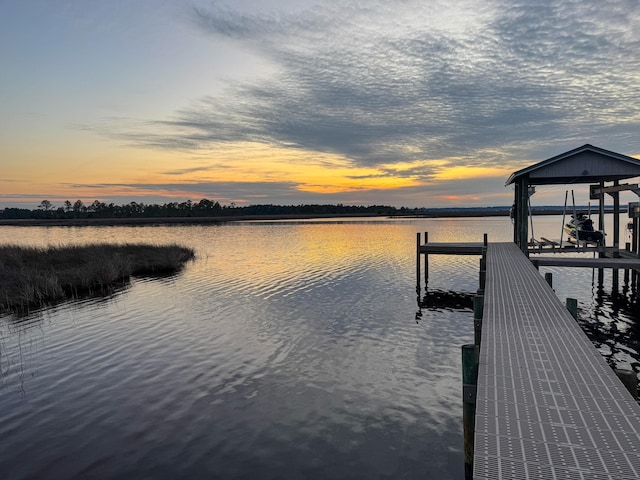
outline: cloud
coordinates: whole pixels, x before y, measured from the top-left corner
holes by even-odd
[[[199,167],[195,167],[179,169],[161,172],[162,174],[169,175],[176,175],[176,176],[199,172],[203,172],[210,171],[214,166],[201,166]],[[215,168],[224,168],[224,166],[216,165]]]
[[[328,1],[298,12],[246,13],[218,4],[193,9],[193,25],[210,35],[227,39],[271,62],[277,74],[229,85],[223,95],[206,97],[177,112],[174,118],[154,122],[123,137],[139,145],[164,149],[199,150],[237,142],[255,142],[304,151],[338,154],[359,166],[379,166],[385,164],[456,157],[460,165],[514,164],[525,159],[540,159],[587,142],[624,151],[640,151],[637,134],[640,113],[635,107],[640,101],[640,63],[636,62],[640,45],[640,5],[627,0],[569,2],[554,0],[535,2],[493,1],[427,2],[415,0],[357,2],[359,1]]]
[[[260,199],[269,198],[278,198],[284,200],[300,194],[296,189],[297,184],[289,182],[240,182],[196,182],[174,183],[113,183],[91,184],[68,184],[68,188],[85,192],[85,196],[91,195],[87,192],[103,197],[110,197],[156,196],[161,195],[167,202],[176,197],[185,198],[206,198],[223,202],[240,202],[265,203]]]

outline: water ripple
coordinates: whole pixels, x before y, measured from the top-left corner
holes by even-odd
[[[473,338],[472,311],[465,303],[444,306],[418,305],[415,290],[415,233],[428,230],[434,242],[451,232],[477,241],[481,231],[500,231],[509,227],[489,218],[484,222],[405,221],[374,223],[303,223],[237,224],[220,227],[170,227],[33,230],[33,239],[21,230],[27,244],[82,242],[103,238],[186,244],[196,249],[198,257],[177,276],[158,279],[134,278],[126,289],[105,300],[89,299],[57,306],[23,318],[0,317],[0,435],[6,455],[0,455],[0,471],[11,480],[38,478],[419,478],[460,479],[462,475],[459,347]],[[471,293],[477,289],[477,257],[434,257],[430,259],[429,291]],[[604,301],[600,323],[617,325],[620,342],[635,329],[635,323]],[[626,343],[617,353],[633,357],[633,345]]]

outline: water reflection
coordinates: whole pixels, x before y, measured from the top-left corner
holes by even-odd
[[[1,317],[3,379],[0,388],[0,436],[12,455],[0,457],[0,470],[16,478],[59,477],[250,478],[461,478],[458,345],[468,340],[468,319],[453,312],[425,312],[425,323],[414,324],[415,302],[412,294],[415,224],[411,222],[360,222],[170,227],[21,230],[25,244],[69,244],[108,239],[182,243],[195,249],[198,257],[179,276],[152,281],[135,277],[127,288],[107,299],[88,299],[51,308],[23,318]]]
[[[611,367],[617,369],[632,369],[640,374],[640,347],[640,313],[637,284],[632,272],[619,271],[617,275],[610,269],[558,268],[541,268],[541,274],[552,272],[554,279],[554,289],[561,300],[571,297],[578,299],[578,322],[583,330],[605,358]]]
[[[632,368],[636,373],[640,373],[640,306],[637,287],[637,274],[629,271],[617,272],[613,271],[605,272],[597,272],[593,270],[592,275],[592,301],[586,303],[585,308],[580,308],[578,320],[583,330],[605,358],[612,368]],[[610,281],[605,283],[604,275],[610,275]],[[618,284],[622,275],[622,287]]]
[[[154,280],[138,278],[111,297],[62,304],[19,319],[13,316],[0,318],[0,435],[6,455],[0,455],[0,472],[13,479],[38,478],[419,478],[460,479],[463,475],[459,346],[473,341],[472,295],[478,287],[478,258],[431,257],[429,291],[415,293],[415,232],[429,231],[432,241],[476,241],[488,230],[491,241],[510,240],[509,218],[498,219],[326,222],[135,227],[23,229],[17,232],[0,228],[0,241],[18,237],[32,245],[131,240],[154,243],[180,243],[196,249],[197,259],[176,276]],[[577,296],[587,311],[594,294],[589,273],[564,271],[555,273],[558,295]],[[637,312],[631,304],[610,307],[605,293],[600,310],[619,317],[618,332],[635,336]],[[420,319],[416,324],[416,299]]]
[[[473,311],[473,307],[474,295],[469,293],[440,290],[432,290],[426,289],[424,295],[421,295],[422,291],[419,285],[416,289],[418,295],[417,299],[418,307],[415,317],[417,323],[423,316],[423,309],[434,311],[440,311],[444,310],[455,311]]]
[[[424,308],[433,309],[437,308],[453,310],[467,310],[473,308],[473,301],[474,295],[469,293],[438,290],[428,290],[420,300],[419,303],[420,308]]]

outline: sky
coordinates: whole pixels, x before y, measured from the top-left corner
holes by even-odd
[[[322,0],[237,0],[229,1],[135,0],[0,0],[0,207],[36,207],[45,198],[58,207],[65,201],[166,203],[207,198],[225,204],[378,204],[412,207],[485,206],[511,205],[514,191],[504,183],[512,172],[587,143],[640,159],[640,3],[636,0]],[[564,197],[566,186],[540,187],[533,204],[552,205]],[[587,203],[587,186],[576,200]]]

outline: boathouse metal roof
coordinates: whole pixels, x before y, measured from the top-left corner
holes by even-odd
[[[596,183],[602,181],[613,181],[640,176],[640,160],[635,158],[600,148],[589,144],[585,145],[553,157],[515,172],[509,177],[505,185],[512,184],[522,177],[528,176],[528,185],[568,184],[581,183]]]

